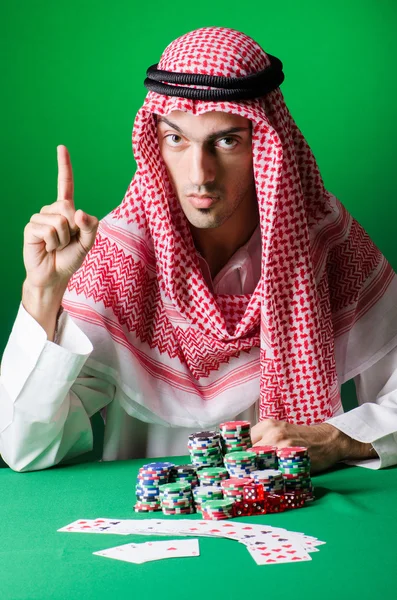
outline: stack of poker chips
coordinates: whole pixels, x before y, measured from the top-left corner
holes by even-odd
[[[241,478],[250,477],[252,471],[256,470],[256,456],[252,452],[242,451],[232,452],[225,455],[224,458],[225,466],[231,478]]]
[[[223,467],[214,467],[210,468],[203,468],[198,471],[198,475],[201,486],[215,486],[220,487],[223,480],[228,479],[229,475],[227,469]]]
[[[277,456],[276,452],[277,448],[274,446],[256,446],[248,449],[247,451],[252,452],[256,455],[256,466],[257,470],[272,469],[277,469],[278,465]]]
[[[187,514],[191,514],[195,512],[192,493],[192,489],[189,483],[176,482],[174,483],[168,483],[160,486],[160,497],[161,509],[164,514],[168,515]]]
[[[216,486],[209,486],[198,486],[193,489],[193,495],[195,504],[197,509],[201,510],[202,505],[206,502],[212,500],[220,500],[224,498],[223,491],[220,487]]]
[[[250,421],[229,421],[220,424],[219,428],[221,436],[221,440],[222,450],[224,454],[237,451],[244,451],[251,447],[250,426]]]
[[[279,494],[284,493],[285,489],[283,474],[280,470],[270,469],[262,470],[252,471],[251,476],[255,482],[262,484],[264,491],[275,494]]]
[[[196,470],[192,464],[185,464],[181,465],[176,465],[170,470],[169,481],[171,483],[176,482],[180,482],[189,483],[191,486],[193,488],[199,484],[198,474]]]
[[[169,462],[153,462],[145,465],[139,469],[136,487],[136,493],[137,501],[134,507],[135,512],[152,512],[157,510],[161,510],[160,497],[160,486],[168,482],[170,470],[174,467],[174,464]]]
[[[215,431],[202,431],[190,435],[188,441],[188,447],[192,464],[197,469],[204,467],[214,467],[223,466],[223,458],[220,443],[220,434]]]
[[[243,501],[244,497],[243,490],[244,486],[250,485],[255,481],[250,478],[231,478],[225,480],[221,482],[221,487],[223,491],[224,497],[233,500],[233,502],[238,502]]]
[[[310,460],[307,447],[286,447],[277,449],[278,463],[278,469],[282,472],[284,480],[286,492],[299,492],[304,495],[306,501],[310,501],[314,499],[313,490],[310,473]]]
[[[224,499],[222,500],[215,500],[207,501],[201,506],[202,512],[203,519],[220,520],[233,518],[233,509],[234,501],[231,499]]]

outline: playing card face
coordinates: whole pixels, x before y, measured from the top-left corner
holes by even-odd
[[[255,561],[257,565],[266,565],[293,562],[298,562],[311,560],[310,555],[301,547],[297,546],[292,543],[285,543],[283,544],[277,544],[273,546],[270,546],[266,544],[262,544],[257,546],[247,546],[247,549]]]
[[[80,519],[58,530],[60,532],[70,532],[93,533],[109,533],[125,535],[129,533],[122,530],[123,524],[123,520],[97,518],[93,520],[85,519]]]
[[[194,557],[200,555],[199,548],[199,544],[197,539],[191,539],[187,540],[176,540],[148,542],[140,544],[127,544],[104,550],[92,553],[93,554],[109,558],[120,560],[137,564],[141,564],[146,562],[170,558],[185,557]]]

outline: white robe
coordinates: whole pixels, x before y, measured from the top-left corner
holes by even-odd
[[[91,342],[65,310],[59,319],[57,335],[54,342],[48,341],[46,332],[25,309],[21,303],[2,359],[0,381],[0,453],[8,465],[16,471],[31,471],[50,467],[65,459],[80,455],[92,449],[93,439],[90,417],[102,408],[105,421],[103,460],[186,455],[188,435],[209,425],[206,416],[193,427],[175,427],[134,403],[133,392],[121,382],[116,383],[110,378],[99,377],[86,363],[93,349]],[[379,458],[350,462],[375,469],[397,464],[397,346],[369,368],[354,378],[359,406],[347,412],[335,415],[327,421],[356,440],[373,444]],[[200,257],[204,275],[215,293],[251,294],[260,276],[260,241],[259,226],[249,241],[236,252],[212,282],[206,262]],[[253,426],[258,420],[258,400],[241,414],[230,414],[230,418],[248,419]]]

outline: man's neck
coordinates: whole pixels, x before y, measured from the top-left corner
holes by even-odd
[[[212,280],[226,264],[237,250],[246,243],[251,237],[259,222],[259,215],[257,202],[255,198],[255,202],[241,211],[237,210],[227,221],[217,228],[209,229],[198,229],[191,226],[192,235],[196,248],[209,265]]]

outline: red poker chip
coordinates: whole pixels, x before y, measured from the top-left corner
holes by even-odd
[[[248,485],[254,482],[255,481],[251,478],[246,477],[248,478],[231,478],[224,480],[220,483],[222,488],[230,486],[239,486]]]
[[[219,423],[219,428],[222,429],[229,429],[245,427],[250,428],[250,423],[251,422],[242,420],[243,421],[234,421],[224,422],[220,424]]]
[[[271,453],[276,452],[277,448],[276,446],[269,445],[265,445],[263,446],[254,446],[249,450],[254,451],[262,451],[266,453]]]
[[[202,512],[209,516],[213,517],[222,518],[226,518],[230,517],[232,510],[228,511],[227,513],[210,511],[204,509]]]
[[[277,455],[279,456],[292,455],[292,456],[296,455],[300,455],[304,454],[308,452],[308,448],[306,447],[283,447],[285,448],[281,448],[277,449]]]

